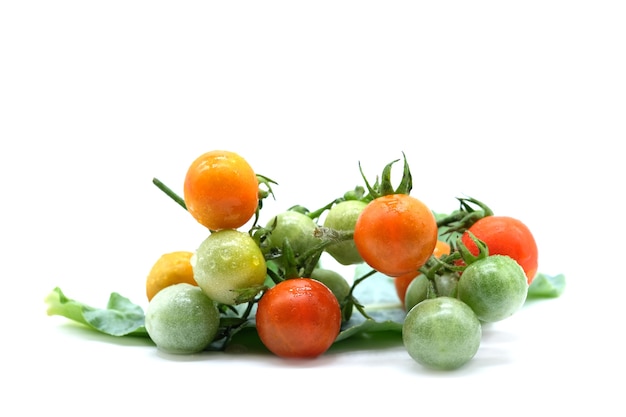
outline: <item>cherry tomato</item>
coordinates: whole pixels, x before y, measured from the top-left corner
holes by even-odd
[[[350,294],[351,287],[347,280],[339,273],[333,270],[321,268],[315,268],[311,274],[311,278],[321,282],[331,290],[340,303]]]
[[[392,194],[379,197],[368,203],[361,213],[356,223],[354,231],[354,241],[359,252],[365,262],[374,269],[389,276],[395,277],[418,270],[427,260],[433,252],[438,238],[438,231],[435,217],[431,211],[423,202],[407,194]]]
[[[405,293],[404,305],[405,311],[408,311],[417,304],[428,298],[444,296],[452,297],[456,297],[459,275],[457,272],[447,271],[442,274],[436,274],[432,283],[429,280],[425,275],[420,274],[409,283]],[[433,295],[433,289],[435,293]]]
[[[457,284],[457,293],[458,299],[469,305],[480,320],[484,322],[494,322],[502,320],[512,315],[522,307],[527,297],[528,285],[525,273],[519,264],[511,257],[504,255],[491,255],[469,264],[464,270]]]
[[[211,233],[200,245],[191,259],[194,274],[194,278],[198,285],[210,298],[219,303],[231,305],[247,302],[257,294],[253,290],[247,299],[248,291],[262,286],[265,281],[267,270],[264,256],[254,239],[247,233],[231,229],[227,229]]]
[[[443,296],[424,300],[411,309],[407,314],[403,325],[402,336],[403,342],[410,356],[417,362],[429,368],[444,370],[450,370],[460,368],[475,356],[480,345],[482,334],[481,323],[469,306],[455,298]]]
[[[266,227],[271,230],[263,249],[266,253],[270,249],[275,249],[282,250],[285,240],[288,240],[295,257],[320,244],[320,240],[314,235],[315,230],[317,227],[315,221],[305,214],[295,211],[290,210],[280,213],[269,220]],[[278,258],[277,261],[283,263],[282,258]]]
[[[399,276],[394,279],[394,281],[396,292],[402,304],[404,305],[406,292],[408,287],[412,280],[416,278],[420,273],[417,271],[412,271],[410,272]],[[438,240],[432,254],[432,255],[439,259],[441,256],[449,254],[451,249],[449,244],[446,241]]]
[[[507,255],[516,260],[523,269],[526,275],[529,285],[537,273],[538,265],[538,250],[536,242],[531,232],[527,226],[519,220],[511,217],[503,216],[488,216],[479,220],[468,229],[474,236],[485,243],[488,249],[490,255],[500,254],[501,255]],[[467,232],[462,237],[463,244],[475,255],[478,253],[478,248]]]
[[[149,302],[145,315],[145,327],[150,337],[159,350],[170,353],[181,354],[189,354],[203,351],[214,339],[219,329],[220,315],[216,303],[208,297],[199,287],[186,283],[177,283],[161,289]]]
[[[333,229],[343,231],[354,231],[356,222],[363,209],[367,206],[366,202],[358,200],[347,200],[336,204],[331,207],[324,220],[324,226]],[[343,265],[350,265],[362,263],[363,260],[357,249],[353,239],[349,239],[329,246],[324,250],[329,254],[338,262]]]
[[[184,199],[188,212],[201,224],[211,230],[234,229],[241,227],[250,220],[257,210],[258,204],[259,186],[255,172],[246,160],[237,153],[221,150],[215,150],[203,154],[193,161],[188,169],[184,183]]]
[[[327,286],[316,280],[308,278],[295,278],[282,281],[269,289],[264,293],[258,303],[256,317],[256,325],[259,337],[264,345],[273,353],[278,356],[288,358],[314,358],[326,352],[334,342],[340,330],[341,322],[341,313],[339,304],[334,294]]]

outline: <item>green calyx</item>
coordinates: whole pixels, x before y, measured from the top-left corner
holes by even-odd
[[[396,194],[410,194],[412,187],[412,177],[408,163],[405,154],[403,153],[404,166],[403,167],[403,173],[400,184],[394,189],[391,179],[391,171],[394,164],[400,160],[395,160],[386,165],[384,168],[380,180],[377,176],[375,183],[371,185],[364,174],[359,162],[359,170],[369,193],[364,199],[371,200],[382,196]]]

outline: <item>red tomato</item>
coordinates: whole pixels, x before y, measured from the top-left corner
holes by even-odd
[[[488,216],[479,220],[468,229],[477,238],[485,243],[488,249],[490,255],[506,255],[517,261],[524,271],[530,284],[535,276],[538,268],[538,250],[536,242],[531,232],[527,226],[519,220],[511,217],[503,216]],[[462,237],[463,244],[475,255],[478,253],[478,249],[467,232]]]
[[[278,356],[288,358],[314,358],[326,352],[334,342],[340,330],[341,324],[341,309],[336,297],[328,287],[320,282],[309,278],[294,278],[282,281],[264,293],[258,303],[256,317],[257,332],[262,342],[270,351]]]
[[[357,249],[365,262],[374,269],[389,276],[395,277],[417,271],[428,259],[433,252],[438,238],[438,230],[435,218],[430,209],[418,199],[407,194],[393,194],[381,196],[373,200],[363,209],[356,222],[354,232],[354,241]]]
[[[188,211],[198,222],[211,230],[234,229],[242,226],[252,218],[258,207],[259,184],[255,173],[250,165],[242,156],[230,151],[215,150],[203,154],[193,161],[188,169],[184,183],[184,200]]]
[[[419,275],[419,271],[412,271],[408,273],[399,276],[394,279],[395,288],[398,296],[403,305],[405,300],[406,291],[410,283],[414,279]],[[441,256],[449,254],[451,249],[449,244],[444,241],[438,240],[432,255],[436,257],[436,258],[440,258]]]

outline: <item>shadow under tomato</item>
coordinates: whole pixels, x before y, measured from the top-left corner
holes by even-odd
[[[111,343],[113,343],[124,346],[156,346],[149,337],[136,335],[113,336],[113,335],[106,334],[79,323],[73,322],[68,322],[66,323],[59,324],[59,328],[63,331],[74,336],[93,341]]]

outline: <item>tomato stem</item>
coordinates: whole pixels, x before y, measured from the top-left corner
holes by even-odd
[[[183,208],[186,210],[187,208],[183,198],[182,198],[173,191],[163,183],[159,180],[157,178],[153,178],[152,182],[155,185],[162,191],[171,198]]]
[[[373,269],[353,281],[349,292],[346,298],[349,304],[351,304],[358,310],[361,315],[367,319],[372,319],[365,310],[363,305],[354,297],[354,291],[357,285],[359,284],[369,277],[375,274],[377,271]]]
[[[456,198],[460,203],[460,208],[449,214],[438,218],[437,225],[439,232],[439,237],[443,240],[450,243],[454,250],[458,236],[462,234],[472,226],[477,221],[485,217],[493,215],[493,211],[485,204],[480,201],[473,198]],[[471,207],[473,205],[479,206],[477,208]]]

